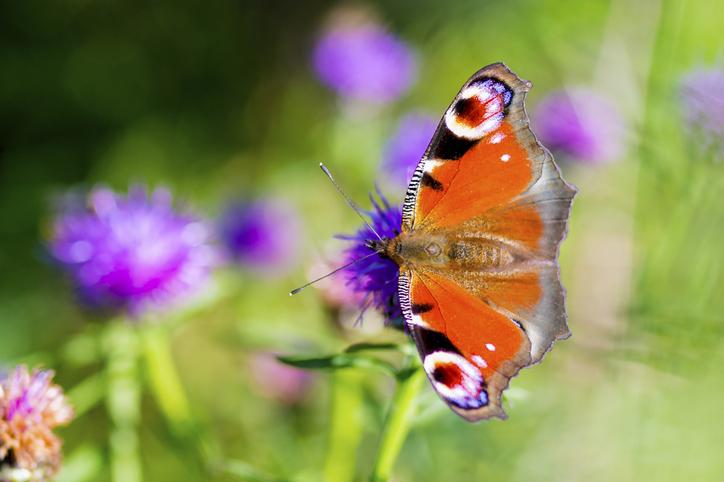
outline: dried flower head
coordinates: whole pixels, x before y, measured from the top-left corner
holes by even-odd
[[[533,119],[534,129],[544,145],[555,153],[563,155],[567,159],[587,164],[600,164],[618,159],[623,154],[625,129],[622,117],[609,100],[591,89],[574,89],[565,91],[559,91],[549,94],[538,106]]]
[[[383,154],[382,169],[385,174],[384,178],[389,178],[394,186],[399,188],[400,192],[404,192],[420,159],[423,155],[435,131],[437,120],[431,116],[420,113],[411,113],[406,115],[400,120],[396,129],[387,142]]]
[[[203,286],[214,263],[214,253],[209,244],[210,231],[203,222],[191,216],[179,213],[173,209],[171,195],[167,190],[158,189],[149,195],[143,187],[130,188],[127,196],[117,194],[106,188],[97,188],[90,193],[87,205],[76,203],[65,206],[56,217],[49,246],[53,256],[71,276],[83,300],[93,307],[106,308],[123,308],[136,315],[150,308],[156,308],[179,301],[182,297],[199,289]]]
[[[313,63],[316,74],[323,83],[334,90],[342,97],[376,103],[386,103],[395,99],[405,92],[414,81],[416,73],[416,62],[411,49],[402,41],[387,31],[367,14],[352,10],[343,10],[334,15],[315,46],[313,54]]]
[[[60,387],[52,383],[53,372],[37,370],[30,373],[26,366],[19,366],[12,371],[0,376],[0,481],[47,481],[58,471],[61,461],[61,441],[52,431],[55,427],[69,423],[73,417],[73,413]]]
[[[239,202],[230,204],[221,218],[220,229],[220,236],[225,246],[228,257],[235,262],[260,274],[272,276],[286,274],[298,261],[299,240],[302,229],[298,214],[292,206],[280,200],[261,199],[251,202]]]
[[[379,255],[375,255],[352,265],[344,270],[344,276],[348,285],[356,292],[364,295],[360,306],[363,311],[370,307],[377,309],[385,316],[387,323],[398,327],[402,326],[402,314],[398,296],[398,286],[399,268],[395,262]],[[368,213],[373,228],[382,238],[393,238],[399,234],[402,223],[402,212],[400,207],[390,205],[380,193],[380,203],[372,197],[373,210]],[[374,253],[374,249],[368,246],[368,241],[376,239],[375,235],[366,224],[353,235],[337,236],[352,243],[345,251],[345,262],[356,260]]]

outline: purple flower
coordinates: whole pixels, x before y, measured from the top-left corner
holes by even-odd
[[[614,160],[622,155],[624,147],[624,122],[615,107],[604,97],[589,89],[575,89],[568,91],[560,91],[552,93],[539,104],[534,119],[534,129],[543,144],[555,153],[559,153],[570,159],[587,164],[599,164]]]
[[[66,400],[60,387],[52,383],[53,372],[35,370],[31,374],[26,366],[20,366],[8,373],[0,374],[0,480],[25,480],[42,481],[49,480],[59,469],[61,461],[61,440],[51,431],[56,427],[70,422],[73,417],[73,411]]]
[[[280,200],[267,200],[263,199],[250,202],[238,202],[230,204],[222,216],[220,226],[220,236],[226,248],[228,257],[233,261],[260,274],[271,276],[284,274],[295,265],[298,260],[299,245],[301,232],[301,224],[298,214],[292,206]]]
[[[699,69],[693,70],[682,77],[680,87],[680,96],[684,118],[688,129],[703,134],[704,148],[714,148],[719,147],[719,154],[724,156],[724,69],[718,66],[717,68]]]
[[[370,307],[378,309],[385,317],[388,323],[397,326],[402,326],[402,315],[398,295],[398,283],[399,269],[396,263],[379,255],[375,255],[352,265],[343,271],[347,283],[354,291],[364,295],[361,307],[363,311]],[[380,195],[381,205],[372,197],[373,210],[367,213],[371,219],[371,224],[375,231],[383,238],[393,238],[399,234],[402,222],[402,213],[400,207],[390,205],[384,197]],[[364,226],[353,235],[337,237],[353,244],[345,250],[345,263],[370,255],[376,251],[367,246],[367,241],[378,239],[368,226]]]
[[[395,99],[408,90],[416,76],[416,62],[413,54],[406,44],[377,24],[365,19],[342,19],[323,32],[315,47],[313,54],[313,65],[317,75],[322,82],[344,97],[376,103],[386,103]]]
[[[292,405],[298,403],[304,399],[313,381],[313,375],[307,371],[287,365],[279,361],[273,353],[265,352],[254,353],[249,362],[248,368],[253,382],[253,388],[261,395],[287,405]]]
[[[394,185],[400,187],[403,193],[406,188],[419,161],[423,155],[435,131],[437,124],[436,119],[428,115],[419,113],[412,113],[403,117],[399,122],[396,130],[389,139],[384,149],[382,167],[386,177],[390,178]]]
[[[132,187],[127,196],[117,194],[105,188],[96,188],[89,194],[88,205],[68,204],[55,219],[49,251],[71,276],[83,300],[94,307],[127,309],[134,316],[146,310],[179,301],[203,286],[214,263],[214,252],[208,243],[209,231],[204,223],[193,217],[174,211],[170,193],[159,188],[149,196],[143,187]]]

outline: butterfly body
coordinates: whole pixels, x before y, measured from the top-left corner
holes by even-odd
[[[403,207],[403,221],[400,234],[392,239],[371,242],[369,246],[395,262],[400,268],[398,293],[407,329],[417,345],[428,378],[439,395],[456,413],[471,421],[492,417],[504,418],[501,394],[521,368],[540,361],[555,340],[568,337],[563,288],[558,278],[558,247],[564,237],[574,189],[563,181],[550,153],[542,147],[530,130],[522,101],[531,84],[518,78],[504,64],[494,64],[480,70],[468,80],[445,113],[430,144],[413,175]]]
[[[410,232],[402,233],[398,236],[381,245],[381,252],[387,257],[395,261],[401,269],[436,272],[441,270],[451,277],[457,271],[481,271],[502,269],[513,264],[519,257],[520,253],[516,252],[515,247],[508,246],[495,239],[485,237],[481,230],[481,236],[471,236],[464,231],[447,231],[429,232],[425,230],[416,230]]]

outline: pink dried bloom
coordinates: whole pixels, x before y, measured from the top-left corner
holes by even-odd
[[[59,386],[52,383],[53,371],[35,370],[31,373],[26,366],[18,366],[13,370],[0,376],[0,481],[47,481],[58,471],[61,461],[61,441],[53,432],[53,428],[69,423],[73,417],[73,411]]]

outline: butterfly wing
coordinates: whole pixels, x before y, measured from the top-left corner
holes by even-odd
[[[496,205],[504,204],[525,191],[538,180],[546,163],[552,161],[550,154],[540,146],[528,126],[528,119],[524,109],[524,98],[531,85],[520,79],[501,63],[488,66],[475,73],[463,86],[447,110],[414,173],[408,188],[403,208],[403,231],[428,225],[453,226]]]
[[[442,399],[458,414],[470,421],[493,417],[505,418],[500,396],[508,385],[509,379],[530,362],[530,343],[524,332],[510,319],[492,308],[457,284],[445,278],[404,271],[401,275],[402,283],[408,285],[412,302],[410,309],[415,321],[407,326],[416,344],[429,380]]]
[[[523,100],[531,84],[520,79],[502,64],[494,64],[480,70],[466,82],[446,112],[410,183],[403,208],[403,232],[442,233],[455,244],[466,248],[450,254],[452,262],[438,269],[411,268],[406,276],[400,278],[399,292],[404,314],[423,360],[434,357],[424,365],[433,385],[454,410],[470,421],[504,415],[499,398],[511,378],[522,367],[539,361],[556,340],[569,336],[564,305],[564,291],[559,281],[557,259],[559,245],[564,236],[574,189],[563,181],[550,153],[539,144],[530,129]],[[433,355],[439,351],[452,354],[447,359],[458,361],[456,373],[471,374],[478,370],[479,376],[449,378],[472,388],[479,377],[481,393],[477,403],[487,402],[475,408],[460,403],[450,396],[459,392],[446,390],[436,376],[434,360],[445,356]],[[499,255],[496,263],[485,262],[469,254],[482,244]],[[497,348],[492,354],[486,348],[488,342]],[[475,357],[483,358],[486,366],[481,366]],[[419,313],[420,306],[432,309]]]

